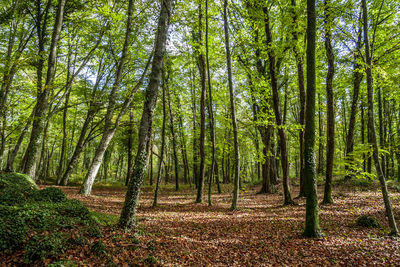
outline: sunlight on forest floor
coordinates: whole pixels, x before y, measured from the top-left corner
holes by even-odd
[[[322,206],[320,220],[322,229],[326,237],[319,239],[305,239],[301,237],[305,213],[305,199],[297,199],[298,206],[282,206],[283,199],[281,194],[268,195],[256,194],[258,187],[241,194],[239,203],[240,211],[229,211],[231,198],[229,193],[212,194],[213,206],[209,207],[206,200],[203,204],[194,204],[194,190],[187,188],[176,192],[169,188],[162,188],[158,207],[152,208],[153,192],[149,189],[142,194],[138,215],[140,233],[138,237],[139,245],[133,249],[126,244],[127,240],[113,241],[113,262],[121,264],[135,262],[147,263],[149,257],[160,265],[270,265],[274,264],[305,265],[315,264],[322,265],[348,265],[373,264],[396,265],[400,260],[398,240],[387,237],[388,229],[384,214],[383,202],[379,191],[375,192],[357,191],[342,186],[335,189],[334,198],[335,204]],[[78,187],[62,187],[68,196],[83,201],[90,210],[119,216],[125,194],[125,189],[95,188],[92,196],[84,197],[78,195]],[[356,226],[355,221],[362,214],[373,215],[384,228],[363,228]],[[391,193],[396,218],[400,218],[400,193]],[[79,254],[75,260],[79,263]],[[294,189],[293,196],[298,195]]]

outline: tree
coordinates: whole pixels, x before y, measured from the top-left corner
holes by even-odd
[[[316,84],[315,61],[315,48],[316,26],[316,19],[315,0],[307,0],[307,49],[306,53],[307,65],[307,83],[306,102],[305,147],[305,169],[304,167],[305,175],[306,212],[305,228],[303,235],[306,237],[317,237],[322,235],[319,225],[319,213],[316,183],[316,175],[314,149],[315,139],[315,106]]]
[[[198,13],[199,27],[199,31],[198,35],[199,41],[199,57],[198,64],[200,75],[201,84],[200,107],[200,142],[199,147],[200,153],[200,169],[198,185],[197,190],[196,203],[201,203],[203,200],[203,191],[205,175],[205,130],[205,113],[206,91],[206,64],[203,50],[202,23],[202,6],[200,3],[198,7],[199,15]]]
[[[224,19],[224,28],[225,40],[226,60],[228,75],[228,84],[230,99],[230,106],[232,125],[234,137],[234,151],[235,155],[234,168],[234,184],[233,199],[231,208],[234,210],[237,209],[237,205],[239,192],[240,166],[239,164],[240,162],[239,146],[238,135],[238,130],[236,121],[235,102],[235,96],[233,86],[231,58],[229,35],[228,7],[228,0],[224,0],[224,13],[223,11]]]
[[[53,80],[55,73],[55,67],[57,51],[64,15],[64,8],[66,0],[58,0],[57,12],[52,35],[51,44],[49,48],[50,53],[48,57],[46,81],[44,87],[41,86],[41,82],[42,76],[40,67],[38,70],[38,91],[37,102],[34,111],[34,118],[30,138],[29,144],[25,152],[23,172],[36,180],[36,164],[39,156],[40,138],[45,127],[46,121],[45,117],[48,110],[48,101],[52,86]],[[44,45],[41,41],[39,44],[39,53],[44,50]],[[41,35],[40,26],[37,27],[38,35]],[[38,24],[40,24],[41,20],[38,20]],[[48,5],[50,5],[50,1],[48,1]],[[40,0],[38,0],[39,4],[40,6]]]
[[[119,226],[126,231],[134,230],[136,226],[136,210],[146,167],[148,159],[149,150],[152,128],[153,114],[157,98],[159,87],[161,72],[163,64],[166,45],[167,34],[171,12],[171,0],[162,0],[161,9],[158,22],[156,37],[154,43],[154,55],[152,63],[152,69],[150,75],[150,80],[146,89],[142,115],[139,131],[139,135],[138,148],[135,160],[135,163],[126,195],[124,204],[119,221]]]
[[[372,71],[372,63],[373,49],[370,50],[370,46],[368,34],[368,10],[366,0],[362,0],[363,18],[363,28],[365,52],[365,56],[366,60],[365,65],[367,79],[368,113],[368,120],[369,136],[372,144],[373,150],[373,157],[377,174],[379,180],[381,185],[381,189],[389,224],[391,231],[390,235],[396,236],[398,235],[398,231],[391,204],[386,184],[385,178],[379,159],[379,152],[377,140],[376,135],[374,119],[374,106],[373,97],[374,93]],[[383,0],[382,3],[383,6]]]
[[[326,174],[324,195],[323,204],[333,203],[332,194],[333,166],[334,162],[335,134],[334,104],[333,87],[333,81],[335,68],[334,65],[334,54],[332,44],[331,35],[331,27],[333,23],[333,17],[331,3],[329,0],[325,0],[324,5],[325,43],[326,54],[328,65],[328,69],[326,79],[327,108],[327,141],[326,164]]]

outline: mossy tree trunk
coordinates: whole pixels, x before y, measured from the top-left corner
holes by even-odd
[[[316,34],[316,21],[315,0],[307,0],[307,48],[306,52],[307,58],[307,90],[305,136],[305,182],[306,204],[306,210],[305,227],[303,236],[308,237],[317,237],[321,235],[319,224],[319,214],[316,179],[315,156],[314,150],[315,140],[315,117],[316,83],[315,60],[315,52],[316,44],[315,40]]]
[[[135,164],[133,170],[126,194],[124,204],[119,221],[119,226],[126,231],[131,231],[135,229],[136,225],[136,211],[138,204],[141,186],[142,186],[147,163],[151,138],[154,109],[156,104],[165,52],[166,48],[166,42],[169,22],[171,11],[171,4],[172,0],[162,0],[160,15],[159,17],[157,31],[154,46],[154,54],[149,82],[145,94],[145,98],[139,132],[138,148],[135,160]]]

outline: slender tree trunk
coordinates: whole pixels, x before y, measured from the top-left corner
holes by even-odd
[[[55,72],[55,65],[58,43],[63,22],[64,8],[66,0],[59,0],[57,8],[57,12],[52,35],[51,45],[49,51],[47,74],[44,88],[39,93],[37,97],[37,104],[36,102],[33,124],[31,132],[30,139],[25,155],[24,173],[35,179],[36,167],[36,163],[38,158],[40,145],[40,138],[43,132],[45,126],[47,110],[48,110],[48,101],[50,93]],[[41,83],[41,73],[38,77],[38,83]]]
[[[355,127],[357,110],[359,106],[359,100],[360,86],[363,78],[362,67],[359,62],[361,60],[356,51],[356,56],[354,57],[353,70],[353,91],[352,104],[350,114],[348,131],[346,139],[346,157],[350,164],[354,164],[353,161],[352,156],[350,156],[354,149],[354,131]],[[356,50],[361,50],[361,23],[360,26],[357,43],[356,44]],[[352,175],[346,175],[346,179],[350,179]],[[362,139],[364,137],[364,132],[362,128]],[[362,122],[362,126],[363,128],[363,120]],[[346,164],[346,170],[348,167]],[[360,111],[363,112],[363,109]]]
[[[362,0],[363,16],[363,28],[365,49],[366,61],[367,90],[368,92],[368,125],[370,137],[373,148],[373,156],[376,170],[381,186],[382,193],[389,224],[391,231],[391,235],[396,236],[398,235],[398,231],[392,208],[390,199],[387,188],[383,171],[380,164],[379,157],[379,152],[375,129],[374,120],[374,107],[373,98],[374,94],[373,89],[372,64],[372,52],[370,52],[370,45],[368,35],[368,16],[367,5],[366,0]]]
[[[316,84],[315,61],[315,52],[316,44],[315,40],[316,34],[316,21],[315,0],[307,0],[307,48],[306,52],[307,58],[307,90],[306,113],[305,136],[305,182],[306,204],[306,210],[305,227],[303,235],[306,237],[317,237],[322,235],[319,225],[319,213],[317,192],[316,175],[314,151],[315,137],[315,106]]]
[[[136,211],[138,203],[140,191],[143,181],[146,166],[148,161],[149,147],[151,136],[154,109],[156,104],[160,80],[161,73],[166,46],[166,42],[169,22],[171,11],[171,0],[163,0],[162,2],[155,41],[154,54],[152,68],[150,75],[150,79],[145,94],[145,100],[143,108],[142,117],[140,124],[139,133],[138,148],[133,171],[126,195],[124,204],[119,222],[119,225],[126,231],[134,230],[136,226]]]
[[[174,118],[173,120],[174,115],[172,111],[171,102],[171,95],[169,86],[168,81],[169,79],[167,78],[164,83],[167,90],[169,114],[170,124],[170,129],[172,138],[173,154],[175,170],[175,190],[179,190],[179,173],[178,166],[177,147],[177,143],[174,124]],[[169,78],[169,73],[168,76]]]
[[[133,113],[131,109],[129,115],[128,135],[127,154],[128,154],[127,165],[127,175],[125,181],[125,185],[126,187],[129,183],[129,180],[131,176],[132,170],[132,157],[133,136],[132,138],[133,132]]]
[[[162,164],[164,155],[165,139],[166,116],[166,109],[165,104],[166,106],[165,89],[165,75],[163,70],[162,75],[162,98],[163,116],[163,120],[161,136],[161,146],[160,155],[157,174],[156,185],[154,194],[153,207],[156,207],[158,202],[158,197],[159,187],[161,179],[162,169]]]
[[[377,93],[378,103],[378,109],[379,129],[379,147],[382,149],[386,148],[385,147],[384,127],[383,109],[382,100],[382,92],[381,87],[376,88],[378,89],[378,95]],[[381,166],[383,174],[385,175],[385,156],[382,156],[381,159]]]
[[[205,113],[206,91],[206,64],[203,51],[200,49],[199,58],[199,69],[201,80],[201,85],[200,108],[200,166],[200,171],[196,199],[196,203],[201,203],[203,200],[203,190],[205,174]],[[203,5],[199,4],[199,17],[198,15],[199,23],[199,44],[200,48],[203,46],[202,30],[203,26],[202,25],[202,6]]]
[[[190,72],[193,77],[191,82],[192,86],[191,94],[192,98],[192,111],[193,131],[193,167],[192,165],[193,171],[193,179],[195,186],[195,188],[198,188],[199,175],[198,170],[199,170],[197,160],[198,160],[197,153],[198,149],[197,128],[197,120],[196,114],[197,110],[196,103],[196,99],[195,84],[194,73]]]
[[[326,174],[323,204],[333,203],[332,194],[333,167],[334,163],[335,135],[334,103],[333,88],[333,81],[335,69],[334,64],[334,56],[331,38],[332,35],[331,28],[334,20],[333,19],[331,4],[330,0],[325,0],[324,5],[325,5],[324,10],[325,38],[325,42],[326,54],[328,65],[328,69],[326,79],[327,107],[327,141],[326,164]]]
[[[324,148],[322,140],[323,135],[323,131],[322,104],[321,95],[322,94],[318,93],[318,129],[319,136],[318,141],[318,161],[317,174],[322,174],[323,172],[323,152]]]
[[[122,74],[126,60],[129,46],[132,20],[133,6],[133,0],[129,0],[128,15],[125,38],[121,56],[116,72],[116,76],[109,98],[106,116],[105,117],[105,123],[101,140],[97,148],[93,159],[80,190],[80,194],[85,195],[90,195],[92,187],[102,161],[104,154],[108,147],[116,131],[123,116],[129,108],[135,92],[142,83],[146,74],[151,59],[151,55],[150,57],[140,79],[133,89],[130,90],[129,94],[125,99],[114,123],[113,121],[114,109],[115,109],[117,97],[117,91],[120,85],[122,78]]]
[[[299,135],[300,151],[299,155],[300,163],[300,186],[299,197],[305,197],[304,188],[304,128],[305,122],[306,100],[306,95],[304,83],[304,71],[303,66],[304,62],[304,58],[297,47],[298,37],[298,30],[294,29],[292,32],[292,36],[295,43],[293,47],[293,52],[296,60],[297,74],[297,81],[299,89],[299,102],[300,106],[299,123],[301,127],[299,131]],[[290,0],[293,8],[293,13],[292,17],[294,26],[298,25],[298,17],[296,11],[296,0]]]
[[[208,93],[208,110],[210,129],[210,137],[212,145],[212,157],[210,170],[209,175],[208,201],[209,206],[213,205],[212,204],[211,199],[211,187],[215,171],[216,158],[215,137],[215,124],[213,106],[212,90],[211,83],[210,65],[209,60],[209,49],[208,32],[209,28],[208,23],[208,0],[205,0],[205,10],[206,32],[205,36],[206,46],[206,67],[207,71]]]
[[[289,171],[289,167],[287,147],[287,140],[285,131],[283,127],[281,109],[280,98],[279,100],[278,83],[276,69],[276,61],[275,54],[272,48],[272,34],[270,26],[269,19],[268,8],[264,7],[263,9],[265,17],[265,24],[266,40],[268,49],[269,65],[269,71],[272,90],[273,105],[276,121],[278,128],[279,137],[279,141],[283,176],[284,205],[289,205],[294,203],[292,199],[290,190]]]
[[[234,184],[233,199],[231,209],[235,210],[237,209],[237,205],[239,193],[240,168],[240,157],[239,148],[238,133],[238,129],[236,121],[235,102],[235,97],[233,85],[230,48],[229,33],[228,8],[228,0],[224,0],[224,24],[225,42],[226,58],[228,74],[228,83],[230,98],[230,106],[232,125],[233,129],[234,141],[234,154],[235,152],[234,159]]]

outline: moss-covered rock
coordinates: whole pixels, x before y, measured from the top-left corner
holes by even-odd
[[[28,176],[23,174],[17,173],[2,173],[0,176],[0,204],[7,205],[19,205],[25,202],[35,194],[39,190],[35,182]]]
[[[24,262],[30,264],[39,264],[42,260],[50,258],[57,259],[64,249],[73,246],[82,246],[88,243],[87,239],[93,236],[99,237],[103,235],[97,222],[83,203],[77,200],[69,200],[60,189],[53,187],[39,190],[34,181],[25,175],[14,173],[0,174],[0,251],[11,252],[20,249],[24,249]],[[78,239],[65,238],[71,228],[71,233],[80,233]],[[95,250],[102,250],[100,243]]]
[[[35,192],[35,193],[33,197],[34,200],[39,201],[56,202],[54,203],[66,201],[65,200],[67,199],[64,193],[61,189],[54,187],[49,187]]]
[[[356,221],[356,223],[358,226],[372,228],[376,228],[380,227],[379,223],[374,217],[367,215],[363,215],[359,217],[358,217]]]

